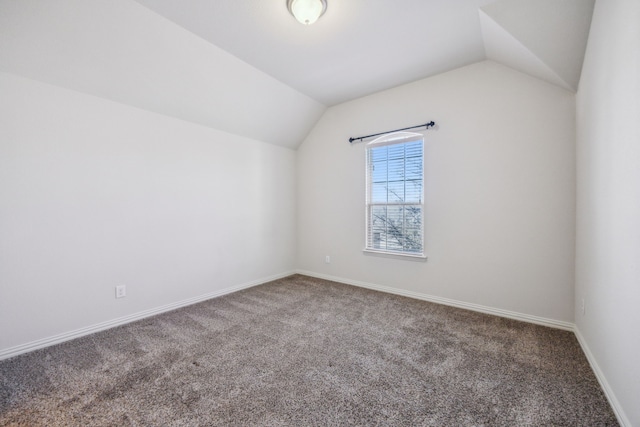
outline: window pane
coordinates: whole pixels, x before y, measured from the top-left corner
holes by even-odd
[[[387,179],[387,164],[386,159],[385,161],[373,162],[372,166],[371,175],[373,182],[385,182]]]
[[[404,158],[398,159],[390,159],[388,162],[388,181],[401,181],[405,179],[404,164]]]
[[[381,147],[375,147],[370,149],[371,162],[375,162],[384,161],[386,162],[387,158],[387,148],[388,147],[385,146]]]
[[[388,203],[399,203],[404,201],[404,181],[400,181],[396,182],[388,182]]]
[[[370,199],[371,203],[387,203],[387,195],[388,191],[386,181],[381,183],[375,183],[371,184],[371,192]]]
[[[422,252],[423,243],[422,230],[422,208],[419,206],[405,206],[404,237],[405,235],[404,246],[404,250],[411,252]]]
[[[387,210],[387,250],[402,251],[404,239],[403,228],[403,206],[389,206]]]
[[[420,203],[422,200],[422,179],[418,180],[405,181],[405,197],[404,201],[407,203]]]
[[[422,179],[422,157],[408,157],[405,162],[405,176],[407,180],[414,179]]]
[[[386,249],[386,206],[373,206],[371,212],[369,220],[370,228],[370,232],[369,234],[370,238],[368,244],[375,249]]]
[[[394,145],[386,146],[386,147],[388,151],[388,156],[389,160],[402,159],[404,158],[404,145],[406,144],[396,144],[398,145]]]
[[[423,145],[421,141],[415,141],[404,144],[405,148],[406,156],[409,157],[414,156],[418,156],[422,157]]]

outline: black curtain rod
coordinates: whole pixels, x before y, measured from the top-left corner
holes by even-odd
[[[434,126],[435,125],[434,121],[432,121],[427,123],[415,126],[409,127],[378,133],[360,137],[353,137],[349,138],[349,142],[352,143],[357,140],[361,141],[368,138],[382,135],[400,131],[407,130],[424,127],[427,129]]]

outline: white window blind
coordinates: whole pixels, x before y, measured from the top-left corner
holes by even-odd
[[[368,144],[366,149],[367,173],[367,189],[366,212],[367,217],[366,238],[366,250],[371,251],[414,256],[424,256],[424,199],[423,195],[424,181],[423,167],[424,163],[424,143],[422,134],[402,132],[383,136]]]

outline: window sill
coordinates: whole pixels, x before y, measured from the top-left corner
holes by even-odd
[[[409,261],[426,262],[428,258],[425,254],[406,254],[391,252],[377,251],[369,249],[363,249],[363,254],[369,256],[377,256],[387,258],[406,260]]]

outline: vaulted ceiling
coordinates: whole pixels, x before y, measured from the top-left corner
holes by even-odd
[[[483,60],[490,59],[571,91],[577,90],[595,0],[354,0],[328,0],[327,12],[314,26],[302,26],[290,15],[283,0],[0,0],[0,70],[233,133],[292,148],[297,147],[326,107]]]

